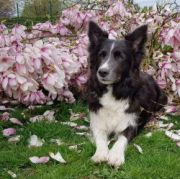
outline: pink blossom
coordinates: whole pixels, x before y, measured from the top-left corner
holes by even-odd
[[[8,120],[9,118],[10,113],[6,112],[5,111],[2,115],[2,120]]]
[[[11,67],[12,67],[15,62],[14,57],[10,56],[9,56],[6,54],[0,54],[0,65],[1,63],[0,68],[0,72],[4,72],[10,68]]]
[[[166,81],[162,80],[158,80],[157,83],[161,89],[167,88],[166,87]]]
[[[6,30],[7,28],[4,24],[0,24],[0,32],[2,32]]]
[[[57,25],[53,27],[52,30],[51,30],[53,34],[57,33],[56,34],[58,33],[63,36],[68,34],[69,32],[69,31],[65,26],[61,25]]]
[[[116,39],[123,39],[125,34],[133,30],[138,26],[148,22],[148,34],[150,42],[154,32],[156,32],[156,46],[147,46],[147,57],[153,50],[153,57],[149,58],[151,66],[147,67],[144,71],[154,76],[160,87],[167,91],[169,102],[180,96],[180,86],[179,82],[180,64],[180,26],[179,22],[180,18],[172,16],[174,12],[165,7],[162,11],[155,8],[144,13],[141,9],[138,13],[133,5],[129,6],[125,1],[117,0],[118,1],[109,0],[109,9],[98,3],[94,10],[84,10],[84,5],[74,5],[69,8],[64,10],[59,20],[55,25],[50,22],[40,23],[33,26],[31,30],[26,31],[26,27],[21,25],[16,25],[11,29],[2,24],[0,26],[0,93],[2,97],[1,102],[6,103],[23,103],[27,105],[34,104],[42,104],[51,101],[55,99],[68,101],[73,103],[74,99],[72,92],[69,90],[71,85],[75,85],[79,89],[83,89],[83,85],[87,79],[88,55],[88,51],[89,39],[87,35],[88,27],[88,22],[91,20],[98,23],[102,29],[109,33],[109,38]],[[171,21],[169,21],[162,26],[162,23],[166,17],[172,17]],[[47,97],[43,92],[44,90],[48,92]],[[68,37],[72,32],[74,37]]]
[[[12,128],[9,128],[5,129],[1,132],[3,132],[3,136],[8,136],[12,135],[16,133],[16,129]]]
[[[117,2],[114,6],[110,6],[110,7],[106,13],[106,16],[109,17],[110,17],[117,14],[121,16],[123,19],[125,15],[126,17],[127,13],[127,12],[122,2],[121,1],[117,1]]]
[[[65,101],[69,103],[73,103],[75,100],[74,96],[73,96],[72,92],[68,91],[69,90],[64,90],[61,94],[65,99]]]
[[[180,80],[178,79],[176,79],[174,83],[172,85],[172,90],[176,92],[174,93],[177,93],[180,98]]]
[[[167,106],[166,108],[165,106],[166,112],[167,113],[172,113],[177,111],[178,109],[178,107],[174,106]]]
[[[70,24],[70,20],[67,18],[60,18],[60,21],[65,25],[69,25]]]
[[[83,13],[79,12],[76,13],[74,18],[76,19],[74,23],[73,24],[75,28],[77,28],[81,27],[82,24],[85,16],[84,15]]]
[[[6,43],[4,35],[0,35],[0,47],[4,47]]]
[[[158,122],[158,120],[154,117],[152,116],[150,119],[150,121],[154,122]]]
[[[40,91],[36,91],[38,92],[31,92],[27,95],[23,96],[21,96],[19,100],[23,102],[21,103],[27,104],[25,105],[36,104],[44,104],[46,101],[47,100],[45,95]]]
[[[180,52],[178,51],[176,51],[172,53],[171,57],[175,59],[176,60],[180,60]]]
[[[16,36],[17,38],[22,39],[20,38],[25,38],[26,36],[25,32],[23,31],[27,28],[25,26],[21,25],[15,25],[13,29],[12,30],[12,34]]]
[[[2,111],[13,110],[15,110],[11,108],[7,108],[4,106],[0,106],[0,111]]]
[[[78,54],[79,57],[83,56],[87,56],[88,54],[87,47],[86,46],[82,44],[78,44],[74,50],[73,51],[73,52]]]
[[[86,74],[82,74],[77,77],[76,80],[77,84],[80,85],[85,84],[87,80],[87,72]]]

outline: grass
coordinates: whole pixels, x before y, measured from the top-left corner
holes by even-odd
[[[95,164],[90,160],[95,151],[95,146],[85,137],[76,135],[76,130],[71,127],[61,125],[58,121],[69,121],[70,115],[69,109],[71,108],[75,112],[82,112],[88,115],[86,105],[80,101],[75,102],[77,103],[71,105],[63,103],[50,106],[42,106],[41,108],[37,108],[33,110],[29,110],[22,106],[16,106],[15,109],[11,114],[11,116],[19,119],[24,123],[23,128],[9,122],[0,122],[0,130],[10,127],[17,128],[17,135],[21,135],[21,139],[19,143],[15,144],[8,143],[6,138],[0,134],[0,179],[7,179],[12,177],[6,172],[10,170],[17,174],[17,179],[98,179],[173,179],[180,179],[180,149],[175,142],[165,136],[164,132],[154,131],[152,137],[147,138],[143,135],[150,130],[144,129],[138,137],[136,137],[128,147],[126,151],[126,163],[119,168],[118,172],[111,167],[104,163],[102,164]],[[49,123],[43,122],[29,123],[27,119],[25,120],[22,115],[22,111],[27,117],[43,114],[46,110],[50,110],[53,109],[57,109],[55,116],[58,123]],[[67,162],[67,164],[61,164],[51,159],[47,164],[34,164],[30,162],[29,157],[36,156],[48,156],[51,151],[55,153],[59,151]],[[40,138],[45,140],[44,146],[37,148],[28,148],[28,140],[32,134],[36,134]],[[83,151],[79,154],[73,150],[69,150],[67,145],[80,144],[81,143],[85,143],[77,148]],[[175,124],[175,129],[180,129],[180,116],[171,117],[171,121]],[[66,144],[59,146],[49,140],[53,138],[53,139],[57,138],[62,140]],[[133,145],[135,143],[139,145],[143,148],[143,154],[140,154]],[[88,123],[82,120],[77,120],[78,125],[89,125]]]

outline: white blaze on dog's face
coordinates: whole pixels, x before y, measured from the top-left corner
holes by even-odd
[[[138,28],[133,32],[124,37],[126,38],[122,40],[114,40],[108,39],[108,37],[107,33],[100,29],[95,23],[91,22],[90,21],[89,29],[89,33],[88,33],[91,45],[90,44],[90,48],[94,50],[94,52],[96,55],[93,65],[96,65],[92,67],[96,69],[96,74],[99,81],[103,84],[112,84],[118,82],[122,79],[123,79],[129,75],[132,68],[132,66],[136,68],[139,68],[140,64],[138,53],[143,49],[146,38],[147,26],[145,25]]]
[[[129,49],[130,53],[131,51],[131,49],[127,47],[125,41],[116,41],[107,39],[104,43],[102,43],[99,50],[97,59],[99,63],[98,62],[99,65],[97,71],[97,77],[100,82],[104,84],[110,84],[115,83],[121,80],[125,74],[127,77],[127,68],[129,73],[131,66],[131,56],[127,53]]]

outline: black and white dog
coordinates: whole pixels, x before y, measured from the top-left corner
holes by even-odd
[[[144,48],[147,37],[147,25],[141,26],[131,33],[127,34],[123,40],[112,40],[108,39],[108,34],[104,31],[94,22],[90,22],[88,34],[90,41],[89,51],[90,55],[89,57],[90,73],[87,83],[87,92],[88,96],[87,98],[89,106],[90,116],[90,125],[97,148],[92,160],[95,162],[102,162],[107,161],[109,165],[111,165],[117,168],[125,161],[124,152],[128,144],[137,134],[140,128],[141,128],[148,122],[152,112],[158,111],[167,103],[167,99],[164,93],[159,88],[152,76],[149,75],[140,71],[140,67],[144,54]],[[113,133],[117,136],[117,140],[111,149],[108,148],[108,136]]]

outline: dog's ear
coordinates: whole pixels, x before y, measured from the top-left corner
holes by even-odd
[[[126,40],[132,43],[133,48],[135,52],[137,52],[143,48],[147,40],[147,33],[148,27],[147,25],[143,25],[139,27],[132,32],[128,34],[125,36],[125,40]]]
[[[89,27],[88,34],[91,45],[93,45],[97,46],[98,43],[101,38],[108,38],[108,33],[102,30],[101,29],[95,22],[90,21],[89,23]]]

